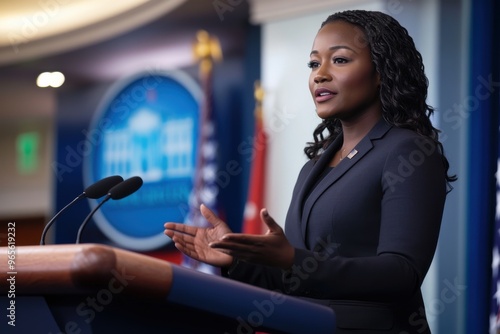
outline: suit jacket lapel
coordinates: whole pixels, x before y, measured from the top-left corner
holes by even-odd
[[[382,119],[381,119],[347,156],[327,175],[323,179],[311,192],[310,190],[323,170],[328,166],[331,160],[342,144],[343,138],[340,136],[331,144],[318,160],[305,182],[300,195],[300,201],[303,205],[301,220],[301,227],[302,235],[305,239],[309,215],[314,204],[324,191],[334,183],[348,171],[353,166],[363,158],[373,147],[372,141],[379,139],[384,136],[391,126]]]

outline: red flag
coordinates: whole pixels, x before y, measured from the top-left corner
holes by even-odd
[[[249,184],[249,191],[245,208],[242,232],[252,234],[262,234],[266,227],[260,218],[260,211],[264,206],[266,156],[267,148],[267,136],[263,124],[261,103],[262,105],[263,92],[258,82],[256,84],[255,95],[256,101],[255,118],[255,126],[253,142],[253,148],[252,163]]]

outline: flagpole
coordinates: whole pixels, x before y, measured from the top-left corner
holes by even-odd
[[[202,203],[215,212],[217,199],[218,189],[215,183],[215,177],[217,168],[215,156],[217,150],[215,136],[215,129],[212,117],[212,103],[213,99],[212,86],[212,80],[213,66],[214,62],[222,60],[222,52],[217,38],[209,35],[205,30],[199,30],[196,36],[196,41],[193,46],[193,51],[195,59],[199,62],[199,79],[202,87],[203,95],[203,99],[200,103],[200,113],[198,129],[198,136],[196,166],[194,175],[193,188],[189,197],[189,211],[186,217],[185,223],[197,227],[207,227],[209,224],[201,214],[199,208]],[[183,263],[184,266],[208,273],[216,274],[218,269],[185,256]]]
[[[264,89],[263,89],[259,80],[256,80],[254,84],[254,89],[255,109],[255,116],[256,120],[262,123],[262,104],[264,97]]]
[[[201,104],[200,121],[199,127],[200,133],[198,140],[198,155],[194,189],[200,189],[203,182],[202,166],[204,166],[204,162],[203,146],[212,129],[207,128],[211,123],[207,121],[211,119],[212,113],[211,107],[213,95],[211,84],[214,62],[222,61],[222,53],[219,41],[216,37],[212,36],[205,30],[198,30],[196,37],[196,41],[193,47],[194,58],[199,61],[199,78],[202,86],[203,96],[203,100]],[[197,204],[201,204],[200,193],[195,191],[196,200]]]

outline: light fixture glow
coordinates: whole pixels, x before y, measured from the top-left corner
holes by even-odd
[[[64,75],[60,72],[52,72],[51,79],[51,86],[55,88],[59,87],[64,83],[65,79]]]
[[[50,84],[50,73],[48,72],[42,72],[38,77],[36,82],[38,87],[48,87]]]
[[[60,72],[42,72],[38,77],[36,82],[38,87],[52,87],[56,88],[61,86],[64,83],[65,79],[64,75]]]

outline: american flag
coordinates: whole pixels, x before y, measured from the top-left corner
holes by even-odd
[[[212,69],[202,72],[201,76],[201,81],[203,92],[203,100],[200,110],[199,138],[197,148],[197,157],[193,188],[189,197],[189,211],[185,219],[185,224],[200,227],[207,227],[212,225],[201,215],[199,208],[202,203],[217,214],[217,198],[219,190],[216,182],[217,170],[217,154],[218,146],[216,138],[215,124],[213,116]],[[213,274],[218,274],[219,270],[214,267],[185,256],[184,255],[182,265],[200,271]]]
[[[500,262],[500,158],[497,162],[496,183],[496,210],[493,246],[492,263],[492,282],[491,289],[492,293],[490,321],[490,334],[500,334]]]

